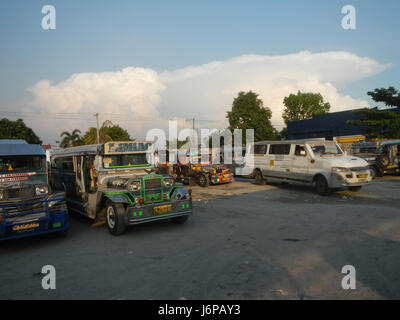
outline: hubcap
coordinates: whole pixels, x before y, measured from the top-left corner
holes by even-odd
[[[115,225],[115,214],[114,210],[112,206],[109,206],[107,209],[107,222],[110,228],[113,229]]]

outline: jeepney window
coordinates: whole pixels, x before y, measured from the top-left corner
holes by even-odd
[[[33,171],[42,170],[45,166],[44,167],[45,156],[2,156],[0,159],[0,172],[14,172]]]
[[[290,152],[290,144],[272,144],[270,147],[269,154],[276,155],[288,155]]]
[[[265,154],[267,149],[267,145],[254,145],[254,154],[260,155],[264,155]]]
[[[57,169],[60,169],[68,171],[73,171],[73,162],[72,157],[67,157],[69,158],[56,158],[55,160],[55,164]]]
[[[112,168],[125,167],[144,166],[148,166],[149,164],[145,153],[142,153],[138,154],[133,154],[113,155],[109,155],[104,157],[103,160],[103,164],[104,168]]]
[[[295,151],[295,155],[298,156],[304,156],[305,158],[306,154],[306,150],[304,145],[296,145]]]

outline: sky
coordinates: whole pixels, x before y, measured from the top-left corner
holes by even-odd
[[[400,2],[385,0],[341,1],[313,0],[293,1],[189,0],[183,1],[89,0],[83,1],[67,0],[1,0],[0,8],[0,118],[22,118],[45,142],[54,144],[62,131],[72,131],[75,127],[84,132],[88,126],[95,126],[94,112],[100,112],[100,122],[107,119],[126,128],[134,138],[144,138],[150,128],[167,128],[168,119],[177,119],[180,128],[191,126],[190,118],[195,118],[196,128],[224,128],[227,124],[226,115],[239,91],[251,90],[259,94],[265,105],[273,111],[272,122],[278,129],[282,128],[283,97],[300,90],[307,92],[320,92],[331,105],[331,112],[377,105],[366,93],[376,88],[392,86],[399,88],[400,44],[398,40]],[[56,30],[42,30],[43,5],[53,5],[56,10]],[[356,30],[342,29],[342,8],[347,4],[356,8]]]

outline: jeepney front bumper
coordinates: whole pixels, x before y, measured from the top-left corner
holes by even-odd
[[[128,207],[126,211],[128,225],[134,225],[149,222],[191,215],[192,213],[192,203],[191,199],[186,199],[184,200],[174,201],[149,204],[141,205],[137,205],[133,207]]]
[[[51,194],[43,200],[35,200],[33,199],[26,201],[5,202],[0,204],[0,241],[3,240],[19,238],[53,232],[61,231],[69,228],[68,216],[64,192],[59,194]]]
[[[356,186],[362,186],[368,184],[372,181],[372,178],[369,170],[365,169],[364,170],[354,171],[334,172],[331,173],[330,186],[332,188],[340,188]]]
[[[213,174],[210,179],[210,183],[214,184],[218,184],[227,183],[233,182],[233,174],[231,173],[227,174]]]

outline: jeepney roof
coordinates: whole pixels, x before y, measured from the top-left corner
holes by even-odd
[[[44,150],[40,145],[34,144],[21,143],[20,140],[6,140],[10,143],[7,143],[1,142],[0,152],[0,156],[10,156],[31,155],[36,155],[44,156],[46,155]],[[16,143],[14,142],[17,141]]]
[[[386,141],[381,141],[380,143],[381,145],[394,144],[400,144],[400,140],[388,140]]]
[[[95,155],[101,152],[102,146],[101,144],[94,144],[90,145],[78,146],[74,147],[57,149],[52,152],[52,156],[63,156],[84,155]]]
[[[292,140],[281,140],[263,141],[259,141],[254,143],[254,145],[277,144],[297,144],[314,143],[318,143],[320,142],[331,141],[324,138],[312,138],[314,139],[310,139]]]

